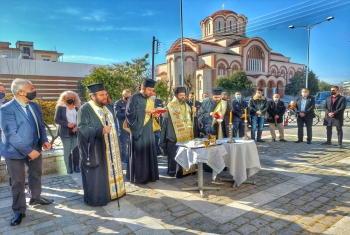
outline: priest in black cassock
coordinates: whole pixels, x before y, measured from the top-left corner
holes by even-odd
[[[78,111],[77,123],[78,125],[78,146],[82,160],[81,167],[82,179],[84,194],[84,202],[91,206],[104,206],[112,200],[125,195],[126,191],[125,186],[120,155],[118,135],[115,127],[114,116],[107,107],[107,94],[103,83],[96,83],[88,86],[91,100],[83,105]],[[117,184],[117,190],[115,186]]]
[[[201,107],[198,113],[198,119],[199,125],[206,135],[210,134],[212,135],[216,135],[217,139],[223,138],[227,138],[229,132],[228,128],[229,122],[229,112],[231,111],[230,104],[225,100],[221,100],[221,94],[223,89],[219,87],[212,87],[212,95],[211,99],[207,99],[203,102]],[[204,163],[203,166],[204,171],[211,172],[212,170],[208,165]],[[220,114],[222,121],[220,126],[216,117],[215,119],[216,114]]]
[[[154,106],[154,101],[151,97],[153,92],[156,81],[149,79],[144,79],[140,92],[131,96],[127,102],[126,111],[126,118],[127,126],[130,130],[129,155],[129,161],[127,165],[127,178],[132,183],[143,183],[154,182],[159,179],[157,156],[154,131],[159,130],[159,124],[156,128],[157,122],[155,118],[159,117]]]
[[[187,171],[180,166],[175,160],[176,155],[178,147],[176,144],[178,142],[183,142],[194,138],[191,107],[185,102],[186,94],[186,87],[178,87],[174,89],[174,97],[172,101],[167,104],[168,112],[163,115],[163,119],[161,134],[159,144],[163,150],[168,159],[168,172],[169,176],[173,177],[180,178],[196,171],[194,165]]]
[[[201,107],[198,113],[198,121],[201,128],[205,133],[205,135],[211,134],[217,136],[217,139],[222,138],[228,138],[229,113],[231,110],[230,104],[225,100],[221,100],[221,94],[223,89],[219,87],[212,87],[212,95],[211,99],[208,99],[203,102]],[[221,123],[221,128],[219,128],[219,123],[217,122],[217,118],[215,118],[215,114],[220,114],[223,121]]]

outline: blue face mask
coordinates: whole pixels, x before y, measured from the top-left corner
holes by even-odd
[[[241,95],[236,95],[236,99],[239,99],[237,100],[241,99]]]
[[[4,92],[0,92],[0,99],[3,99],[5,97],[5,93]]]

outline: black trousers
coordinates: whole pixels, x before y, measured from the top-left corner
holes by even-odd
[[[307,140],[309,143],[312,139],[312,130],[313,118],[307,118],[298,116],[297,120],[298,132],[298,139],[299,141],[303,141],[304,129],[303,131],[304,124],[305,124],[307,132]]]
[[[35,199],[39,199],[42,191],[41,183],[42,167],[42,155],[35,159],[36,160],[29,161],[29,157],[22,159],[10,159],[6,158],[5,160],[8,167],[9,173],[12,180],[12,193],[13,201],[12,208],[15,213],[25,213],[26,209],[25,183],[25,165],[29,166],[28,167],[28,185],[29,189],[28,191],[30,198]],[[33,149],[40,151],[39,146],[33,146]]]
[[[242,119],[239,121],[234,121],[233,124],[234,125],[233,132],[233,138],[237,137],[237,136],[239,132],[239,137],[241,138],[245,135],[244,130],[244,120]]]
[[[338,140],[338,144],[342,144],[343,134],[342,126],[335,126],[336,127]],[[327,142],[331,142],[332,134],[332,128],[333,126],[328,126],[326,127],[327,129]]]

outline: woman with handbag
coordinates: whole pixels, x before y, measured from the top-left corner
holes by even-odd
[[[57,102],[55,116],[55,123],[59,125],[58,130],[58,135],[61,138],[64,150],[64,159],[68,175],[73,173],[73,165],[70,158],[71,154],[73,159],[73,151],[77,146],[77,134],[76,136],[77,128],[76,124],[77,122],[77,111],[81,106],[81,102],[79,97],[76,92],[70,91],[64,91],[60,96]],[[74,163],[74,170],[77,174],[80,172],[79,163]]]

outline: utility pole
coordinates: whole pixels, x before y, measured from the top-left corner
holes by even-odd
[[[156,39],[153,35],[152,44],[152,75],[151,79],[154,80],[155,80],[154,73],[154,55],[159,53],[159,49],[160,43],[158,39]],[[157,43],[156,47],[155,44],[155,43]]]
[[[181,86],[184,86],[184,55],[183,50],[184,50],[183,46],[184,48],[183,39],[183,22],[182,5],[182,0],[180,0],[180,24],[181,40]]]

